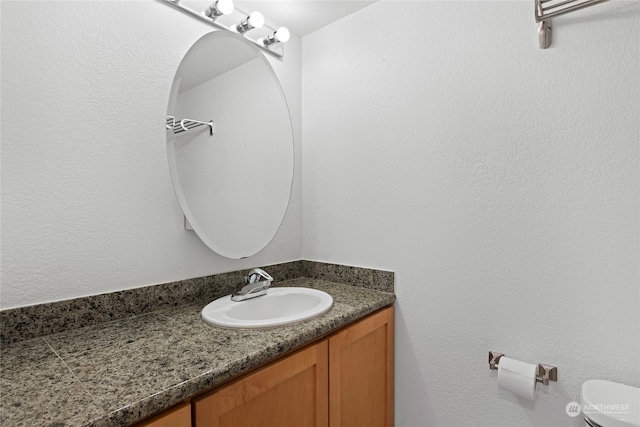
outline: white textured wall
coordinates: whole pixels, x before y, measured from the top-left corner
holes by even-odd
[[[396,270],[396,426],[578,426],[582,423],[565,415],[566,404],[579,398],[579,385],[588,378],[603,378],[640,386],[639,204],[640,2],[613,1],[553,21],[554,45],[546,51],[538,48],[532,2],[380,2],[303,38],[303,258]],[[491,349],[528,362],[558,365],[560,382],[542,388],[534,404],[497,389],[496,372],[488,370],[487,351]]]
[[[1,216],[2,250],[0,307],[7,308],[83,296],[280,262],[301,259],[300,135],[300,39],[295,37],[287,43],[285,61],[268,56],[285,90],[293,122],[297,161],[292,199],[285,221],[271,245],[255,256],[238,262],[215,255],[193,233],[183,230],[183,217],[172,188],[166,155],[164,122],[172,80],[183,55],[198,38],[214,29],[157,1],[73,1],[69,2],[1,1],[2,82],[1,175],[2,203]]]

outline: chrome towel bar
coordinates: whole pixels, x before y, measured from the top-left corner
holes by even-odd
[[[537,22],[542,22],[542,21],[553,17],[562,15],[608,1],[609,0],[566,0],[558,2],[554,0],[536,0],[535,17]]]
[[[551,26],[550,19],[552,18],[608,1],[608,0],[535,0],[535,21],[540,24],[538,32],[539,42],[539,47],[545,49],[551,45]]]

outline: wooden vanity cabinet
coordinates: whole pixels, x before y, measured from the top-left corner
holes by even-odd
[[[270,426],[321,427],[328,427],[328,344],[325,340],[288,356],[215,391],[208,395],[194,400],[194,427],[266,427]]]
[[[393,308],[391,307],[370,316],[342,330],[329,338],[329,393],[330,427],[392,427],[394,422],[394,341]]]
[[[394,387],[394,361],[393,306],[371,315],[317,343],[288,355],[192,401],[193,427],[393,427]]]

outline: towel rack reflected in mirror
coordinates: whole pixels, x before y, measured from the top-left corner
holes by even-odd
[[[195,120],[187,119],[177,120],[172,116],[167,116],[166,125],[166,130],[172,130],[174,134],[178,134],[201,126],[209,126],[210,134],[212,137],[214,133],[214,121],[204,122]]]

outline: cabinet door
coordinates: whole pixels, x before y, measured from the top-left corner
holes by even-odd
[[[136,425],[135,427],[191,427],[191,405],[188,403],[182,403],[148,420],[146,420]]]
[[[324,341],[284,358],[217,390],[206,396],[193,401],[195,427],[285,427],[289,426],[302,427],[328,427],[328,343]]]
[[[329,364],[330,368],[329,391],[330,423],[331,427],[393,427],[394,383],[394,363],[393,306],[374,314],[329,338]]]

